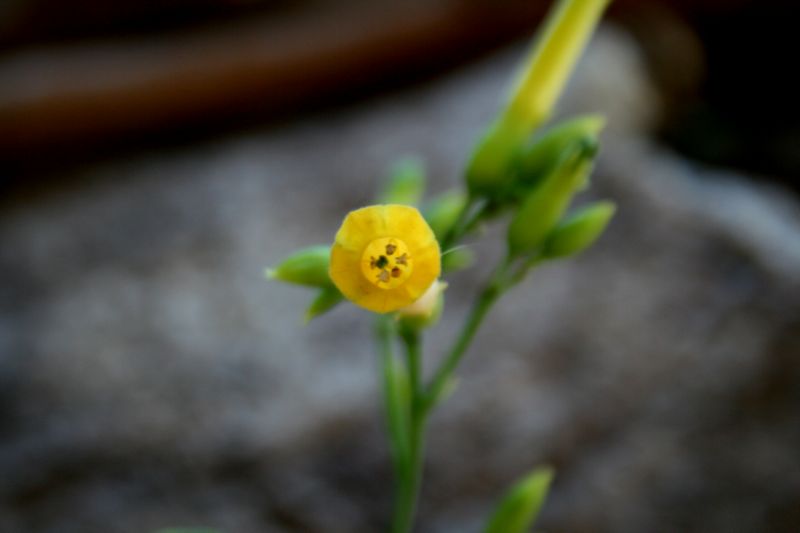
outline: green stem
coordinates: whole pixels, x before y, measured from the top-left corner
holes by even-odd
[[[510,264],[510,259],[506,258],[499,266],[490,280],[478,296],[466,320],[464,327],[451,350],[436,372],[423,398],[422,410],[425,414],[430,411],[440,399],[448,385],[456,368],[460,362],[487,313],[495,302],[507,287],[506,274]]]
[[[393,323],[389,317],[381,316],[376,322],[375,332],[380,359],[381,372],[383,381],[383,396],[386,421],[391,450],[394,476],[396,480],[400,479],[407,467],[409,452],[408,447],[407,422],[403,413],[405,406],[401,405],[402,395],[398,387],[398,382],[395,369],[395,362],[392,347],[392,341],[394,330]]]
[[[447,251],[458,239],[460,237],[461,227],[469,214],[475,202],[473,198],[470,196],[465,203],[454,223],[452,224],[443,237],[440,242],[440,249]]]
[[[412,529],[420,490],[424,457],[424,434],[427,416],[425,412],[420,408],[422,396],[421,377],[421,345],[418,332],[410,329],[405,329],[399,332],[406,348],[410,388],[410,423],[408,444],[409,448],[408,462],[402,476],[397,497],[392,533],[409,533]]]
[[[487,313],[505,290],[522,279],[525,269],[512,271],[512,259],[508,256],[498,267],[476,300],[457,339],[448,355],[437,370],[429,386],[425,387],[422,381],[421,350],[421,341],[417,330],[401,327],[398,332],[391,317],[379,317],[376,329],[384,376],[384,393],[392,452],[395,480],[395,501],[391,533],[408,533],[412,531],[421,484],[424,459],[424,441],[427,419],[431,411],[440,400],[454,373]],[[392,351],[391,340],[397,332],[406,349],[406,366],[408,381],[408,394],[401,394],[398,385],[398,376]],[[530,258],[525,266],[533,266],[537,258]]]
[[[459,214],[456,221],[442,239],[440,243],[440,248],[445,251],[451,248],[464,236],[473,231],[478,224],[483,220],[489,205],[488,201],[477,199],[470,197]]]

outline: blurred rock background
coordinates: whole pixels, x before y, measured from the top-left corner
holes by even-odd
[[[3,163],[0,246],[0,532],[147,532],[170,525],[205,525],[229,532],[382,532],[390,506],[390,481],[367,313],[345,305],[303,328],[300,317],[310,295],[301,289],[264,282],[261,270],[301,245],[329,242],[345,211],[370,202],[388,165],[402,155],[417,154],[427,162],[434,193],[457,185],[465,156],[493,113],[543,7],[508,1],[501,10],[477,0],[412,4],[217,2],[104,2],[16,0],[0,10],[5,51],[0,56],[0,159]],[[544,267],[495,309],[467,357],[458,390],[433,419],[419,532],[478,532],[494,500],[521,472],[546,461],[559,472],[539,528],[551,532],[794,532],[800,530],[800,230],[797,83],[783,78],[796,11],[788,2],[617,3],[590,47],[560,107],[562,116],[601,110],[610,121],[590,196],[615,199],[620,212],[598,246],[573,261]],[[451,279],[445,319],[428,340],[430,357],[440,354],[459,326],[470,296],[501,249],[502,227],[490,227],[473,245],[482,262]]]

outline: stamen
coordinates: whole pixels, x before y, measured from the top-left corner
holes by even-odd
[[[362,255],[361,270],[366,279],[372,284],[382,289],[395,289],[407,281],[412,274],[414,261],[405,242],[395,237],[381,237],[374,240],[367,245]]]

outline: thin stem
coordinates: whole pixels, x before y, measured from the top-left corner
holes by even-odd
[[[424,455],[424,434],[427,416],[424,411],[420,409],[422,395],[421,378],[421,345],[418,332],[410,329],[403,329],[400,335],[406,347],[407,363],[409,375],[410,401],[409,456],[399,489],[393,528],[393,533],[409,533],[412,529],[421,483]]]
[[[470,196],[462,208],[456,220],[444,235],[440,242],[440,246],[442,250],[447,250],[458,240],[461,235],[461,227],[469,214],[475,202],[475,200]]]
[[[477,199],[470,197],[465,204],[455,222],[439,243],[442,250],[448,250],[465,235],[473,231],[478,224],[482,221],[489,205],[488,201]],[[475,206],[478,206],[476,210]]]
[[[390,318],[381,315],[376,322],[375,332],[380,359],[380,364],[383,383],[383,394],[385,414],[391,450],[394,475],[396,480],[400,479],[407,467],[409,452],[408,447],[407,422],[404,418],[403,411],[404,406],[400,405],[401,397],[395,373],[395,363],[392,346],[392,341],[394,330],[393,324]]]
[[[451,350],[436,372],[424,396],[422,408],[425,413],[434,407],[441,397],[451,379],[452,375],[465,353],[487,313],[506,287],[506,273],[510,264],[510,259],[506,258],[499,266],[490,280],[481,292],[473,305],[460,334]]]
[[[401,328],[400,334],[406,349],[407,361],[410,387],[413,397],[418,396],[421,386],[421,344],[418,331],[407,328]],[[412,404],[412,413],[414,408]]]
[[[462,237],[472,232],[483,219],[488,207],[488,203],[484,202],[480,206],[472,215],[471,217],[465,219],[465,221],[458,236],[458,238]]]

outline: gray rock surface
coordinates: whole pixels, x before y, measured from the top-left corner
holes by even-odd
[[[487,123],[521,53],[518,48],[435,83],[353,109],[329,113],[285,126],[79,171],[80,186],[0,217],[0,532],[144,532],[172,524],[215,526],[230,533],[297,532],[351,533],[383,530],[390,503],[389,463],[382,429],[368,314],[346,305],[303,328],[300,317],[310,295],[301,289],[263,282],[261,270],[301,245],[329,242],[346,210],[369,203],[387,164],[410,152],[428,160],[434,193],[455,185],[472,143]],[[617,200],[619,215],[598,245],[576,260],[545,266],[495,308],[466,359],[459,388],[433,420],[419,532],[477,532],[496,496],[523,471],[545,461],[557,466],[558,477],[540,524],[548,532],[795,532],[800,526],[800,204],[788,192],[740,174],[691,164],[647,139],[661,108],[635,47],[623,33],[608,27],[597,36],[562,106],[563,113],[606,110],[610,125],[590,196]],[[427,342],[435,359],[454,335],[474,290],[501,249],[502,227],[492,227],[473,245],[482,263],[452,278],[445,319]]]

